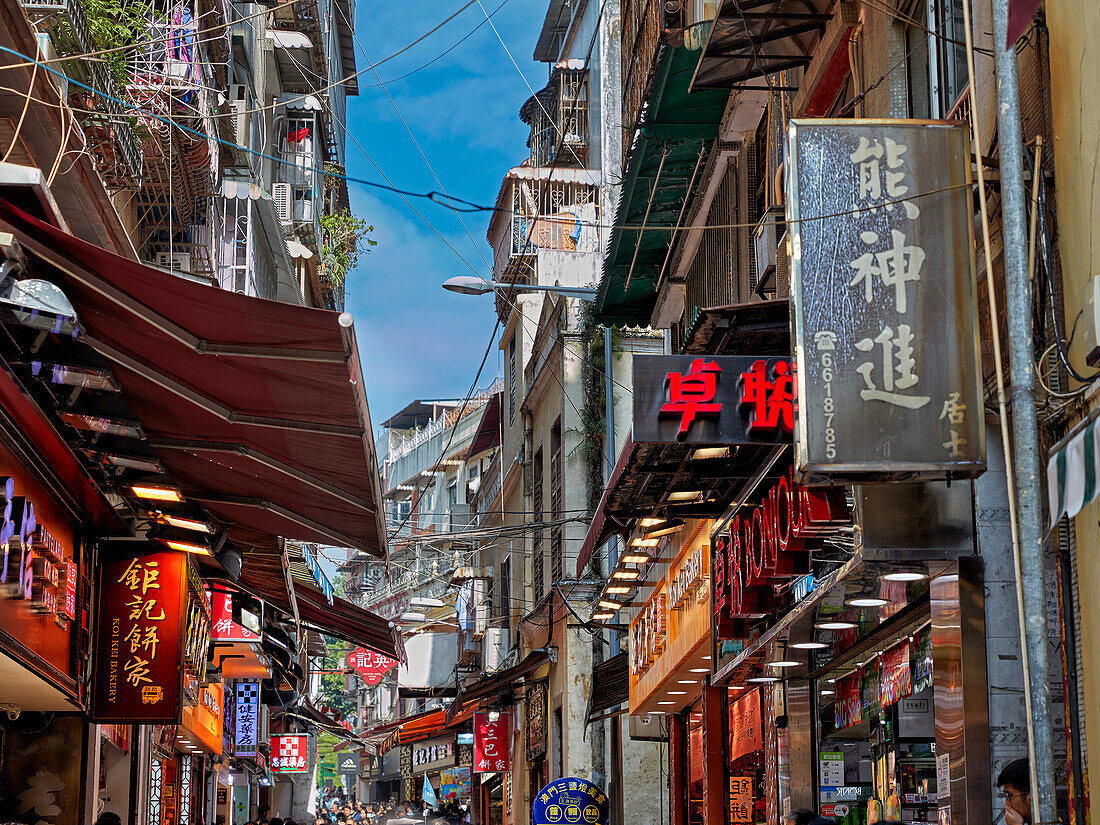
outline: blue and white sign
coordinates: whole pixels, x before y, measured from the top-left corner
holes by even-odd
[[[532,816],[532,825],[607,825],[609,818],[609,803],[606,794],[595,784],[587,780],[573,777],[566,777],[547,784],[538,794],[533,803]]]
[[[257,752],[260,717],[260,685],[257,679],[239,679],[235,686],[235,746],[234,755],[238,757],[255,757]]]

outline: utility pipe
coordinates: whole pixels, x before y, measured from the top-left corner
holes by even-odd
[[[993,0],[993,43],[997,89],[997,121],[1001,183],[1005,281],[1013,413],[1012,418],[1016,463],[1020,572],[1022,598],[1021,643],[1029,652],[1029,666],[1023,680],[1030,707],[1028,723],[1033,825],[1053,825],[1058,821],[1055,795],[1046,600],[1040,484],[1041,463],[1035,397],[1035,360],[1032,323],[1032,289],[1028,278],[1026,212],[1023,166],[1023,144],[1019,108],[1017,64],[1014,44],[1006,50],[1009,0]]]

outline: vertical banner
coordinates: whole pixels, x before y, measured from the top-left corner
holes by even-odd
[[[835,729],[839,731],[859,724],[862,718],[861,673],[858,669],[835,681]]]
[[[901,699],[910,695],[913,691],[913,675],[910,663],[910,646],[908,638],[883,652],[881,658],[880,681],[880,701],[883,708],[887,707],[896,703]]]
[[[260,685],[257,679],[238,679],[235,685],[235,757],[256,757],[258,748],[258,736],[260,696]]]
[[[511,717],[509,713],[501,713],[496,721],[489,721],[489,713],[475,713],[474,722],[474,772],[480,773],[506,771],[510,769],[510,741]]]
[[[792,243],[792,294],[797,372],[796,470],[804,482],[869,481],[975,477],[985,470],[984,421],[977,314],[968,133],[962,123],[895,120],[793,120],[789,126],[787,219]]]
[[[762,719],[759,690],[753,690],[745,696],[729,704],[729,758],[731,762],[763,748]]]
[[[90,715],[93,723],[175,724],[180,722],[183,669],[183,624],[187,601],[187,575],[188,557],[184,553],[156,552],[136,557],[128,556],[103,561],[99,572],[95,672]]]

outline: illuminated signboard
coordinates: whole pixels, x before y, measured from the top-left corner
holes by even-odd
[[[185,553],[155,552],[139,556],[124,555],[106,559],[101,565],[99,574],[95,676],[92,694],[91,721],[97,723],[175,724],[180,721],[184,644],[183,634],[184,612],[187,606],[187,568],[189,560]]]
[[[727,445],[746,444],[790,444],[793,438],[794,416],[794,374],[788,359],[775,357],[726,356],[638,355],[633,359],[633,437],[636,442],[668,442]]]
[[[308,768],[308,736],[304,734],[281,734],[271,736],[271,768],[274,773],[306,773]]]
[[[510,771],[510,746],[511,714],[502,712],[495,720],[490,720],[488,713],[476,713],[474,720],[474,773]]]
[[[257,756],[260,713],[260,682],[255,679],[238,679],[235,684],[235,747],[234,752],[237,757],[253,757]]]

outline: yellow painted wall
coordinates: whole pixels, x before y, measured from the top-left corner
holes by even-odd
[[[1072,362],[1083,370],[1085,366],[1082,327],[1091,324],[1091,310],[1085,306],[1086,290],[1093,275],[1100,274],[1100,112],[1100,99],[1097,95],[1097,79],[1100,75],[1100,18],[1095,0],[1047,0],[1045,7],[1050,36],[1050,66],[1056,184],[1055,188],[1067,327],[1071,327],[1083,307],[1087,313],[1080,320],[1071,350]],[[1084,704],[1085,728],[1090,753],[1100,753],[1100,663],[1100,613],[1095,596],[1100,590],[1100,505],[1095,503],[1085,508],[1076,519],[1081,634],[1080,669],[1086,700]],[[1090,799],[1098,792],[1090,781]]]

